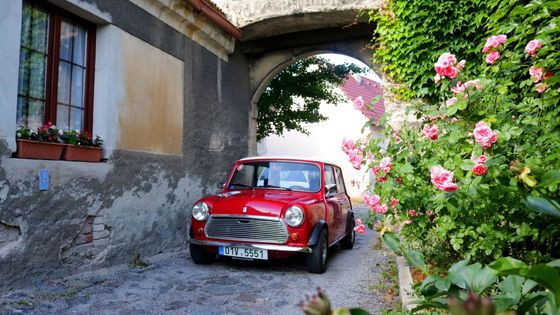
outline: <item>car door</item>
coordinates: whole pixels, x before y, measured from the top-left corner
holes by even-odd
[[[340,211],[341,216],[340,229],[338,234],[341,238],[346,232],[347,218],[348,214],[351,210],[351,202],[346,190],[343,176],[342,171],[339,167],[335,166],[334,168],[335,172],[335,178],[337,186],[337,200]]]
[[[341,218],[342,216],[335,174],[334,167],[330,165],[325,165],[324,177],[325,189],[325,200],[327,207],[327,222],[329,230],[328,240],[330,245],[341,237],[340,233],[341,229]]]

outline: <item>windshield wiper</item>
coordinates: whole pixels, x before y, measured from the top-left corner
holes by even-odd
[[[292,191],[292,189],[285,187],[278,186],[272,185],[267,185],[263,186],[259,186],[255,188],[272,188],[284,190],[288,191]]]

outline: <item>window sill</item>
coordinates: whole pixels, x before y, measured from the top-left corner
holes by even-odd
[[[39,169],[48,169],[50,174],[50,182],[54,185],[78,178],[93,179],[103,182],[113,167],[113,163],[107,162],[81,162],[58,160],[40,160],[6,157],[1,159],[1,166],[6,174],[8,180],[38,179]]]

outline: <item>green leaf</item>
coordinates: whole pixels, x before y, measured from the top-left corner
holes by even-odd
[[[560,219],[560,206],[555,201],[540,197],[528,196],[525,201],[528,208],[537,212],[553,216]]]
[[[520,270],[525,270],[529,267],[525,263],[519,260],[509,257],[503,257],[498,259],[494,262],[487,266],[497,271],[501,274],[507,275],[508,274],[519,274]]]
[[[559,267],[560,269],[560,259],[556,259],[558,260],[554,260],[546,264],[548,266],[555,267]]]
[[[550,170],[544,174],[540,181],[540,184],[546,187],[547,187],[551,185],[560,183],[560,171],[558,170]]]
[[[412,250],[410,250],[405,253],[403,253],[405,256],[408,262],[412,264],[414,266],[419,269],[423,272],[427,274],[427,267],[424,261],[424,257],[420,252]]]
[[[393,251],[396,255],[401,255],[400,242],[398,235],[392,232],[386,232],[383,234],[383,238],[384,242],[389,249]]]
[[[530,268],[523,276],[536,282],[553,292],[556,297],[556,299],[560,301],[560,275],[559,271],[555,268],[550,266],[544,265],[537,265]]]

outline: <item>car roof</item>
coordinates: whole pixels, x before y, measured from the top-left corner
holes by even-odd
[[[265,160],[281,160],[292,161],[313,162],[333,165],[338,167],[339,166],[335,163],[321,158],[301,157],[293,156],[253,156],[249,157],[245,157],[237,161],[242,162],[246,161]]]

